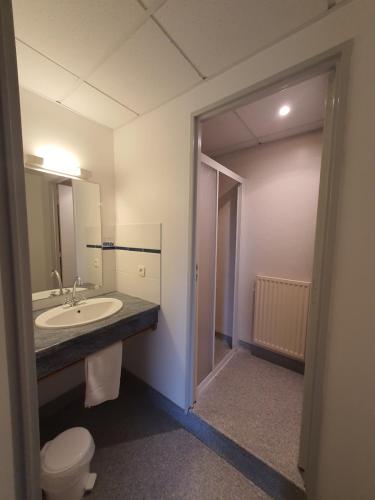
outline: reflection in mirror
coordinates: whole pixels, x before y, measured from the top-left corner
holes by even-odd
[[[53,296],[68,293],[73,285],[75,278],[80,276],[82,284],[80,290],[90,288],[96,288],[102,285],[102,264],[100,198],[100,190],[99,185],[81,180],[71,179],[52,174],[25,169],[25,174],[29,243],[33,300],[43,299]]]

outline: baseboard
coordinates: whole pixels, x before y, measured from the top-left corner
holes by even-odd
[[[275,364],[291,370],[304,375],[305,367],[305,362],[290,358],[253,344],[240,340],[239,343],[240,347],[250,350],[253,355]]]
[[[216,331],[215,332],[215,336],[216,336],[222,340],[224,340],[231,348],[232,346],[232,337],[224,334],[220,332]]]

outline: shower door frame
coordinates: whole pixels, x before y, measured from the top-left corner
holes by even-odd
[[[237,312],[238,304],[238,276],[240,252],[241,205],[242,203],[242,188],[245,179],[210,157],[200,151],[199,156],[200,157],[198,169],[202,163],[208,167],[216,171],[216,202],[215,225],[215,247],[213,288],[214,292],[212,315],[212,319],[213,325],[215,325],[216,309],[216,291],[217,269],[217,245],[218,223],[219,180],[219,175],[221,174],[232,179],[237,183],[236,188],[236,247],[234,261],[233,303],[232,336],[232,342],[231,351],[215,366],[214,360],[215,350],[215,327],[211,333],[212,347],[212,369],[204,379],[198,384],[197,380],[198,362],[198,342],[196,342],[196,348],[195,353],[196,361],[195,366],[194,401],[199,397],[199,392],[207,386],[230,359],[239,343],[238,334],[238,316]],[[198,285],[199,275],[199,269],[198,260],[195,261],[195,280]],[[198,336],[198,314],[196,314],[195,335]],[[198,255],[198,239],[196,236],[196,255]],[[200,301],[196,293],[196,302]],[[197,231],[198,223],[195,230]]]

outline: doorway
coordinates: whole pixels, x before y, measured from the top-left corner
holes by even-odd
[[[302,414],[303,382],[306,335],[312,275],[315,230],[321,165],[322,139],[328,75],[322,74],[250,103],[202,122],[202,150],[215,157],[211,169],[218,164],[240,177],[240,183],[228,176],[212,174],[213,190],[201,171],[210,167],[201,161],[198,183],[199,200],[204,199],[198,207],[198,227],[204,222],[198,237],[198,249],[208,249],[205,254],[198,252],[198,287],[200,287],[200,268],[214,268],[204,278],[205,290],[198,297],[198,320],[202,326],[198,331],[200,341],[208,332],[205,319],[215,317],[214,367],[198,387],[194,413],[211,425],[272,466],[296,487],[303,488],[303,481],[298,469],[298,448]],[[235,349],[231,351],[234,292],[232,277],[237,266],[239,273],[236,297],[239,307],[236,311],[238,329]],[[240,234],[240,259],[236,255],[236,187],[239,183],[242,187]],[[278,113],[288,104],[290,115]],[[210,191],[214,194],[215,204],[210,205]],[[219,355],[228,362],[223,367]],[[242,415],[240,421],[233,427],[238,415]],[[202,354],[198,350],[198,367]],[[206,309],[215,306],[214,312]],[[221,370],[215,368],[218,361]]]
[[[338,121],[342,111],[337,104],[339,95],[343,98],[344,89],[343,78],[345,64],[340,64],[340,59],[323,58],[319,63],[314,62],[311,66],[307,63],[279,79],[275,78],[263,86],[259,85],[247,96],[243,94],[238,98],[230,100],[215,109],[215,106],[195,116],[196,134],[196,144],[201,145],[201,129],[203,120],[220,115],[237,107],[263,98],[319,75],[328,74],[327,103],[324,114],[325,123],[321,150],[322,164],[317,215],[317,223],[311,280],[313,284],[310,289],[309,302],[309,312],[307,320],[306,352],[305,361],[306,366],[303,399],[302,431],[299,446],[299,457],[298,464],[307,471],[306,478],[311,477],[316,473],[317,457],[316,440],[311,444],[311,432],[317,433],[318,425],[312,420],[321,403],[319,390],[313,391],[314,383],[319,389],[322,379],[322,368],[324,356],[317,360],[316,354],[318,350],[318,336],[320,340],[319,350],[324,350],[325,322],[327,318],[328,297],[332,252],[332,238],[334,227],[335,207],[336,199],[334,193],[336,189],[332,173],[337,160],[337,152],[334,147],[340,130]],[[192,405],[200,396],[195,380],[189,394],[188,405]],[[199,308],[195,286],[193,284],[193,317],[197,320]],[[196,355],[198,351],[196,329],[192,339]],[[198,227],[199,204],[195,210],[195,220]],[[192,360],[192,367],[196,367],[197,357]],[[193,239],[197,240],[197,232]],[[214,261],[217,262],[217,254]],[[235,322],[239,319],[235,317]]]

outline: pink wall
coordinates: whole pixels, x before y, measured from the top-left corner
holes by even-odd
[[[220,157],[218,161],[242,176],[246,179],[243,192],[239,280],[239,338],[247,342],[251,341],[252,303],[254,280],[256,274],[307,281],[311,281],[320,170],[322,133],[319,131],[243,150]]]

